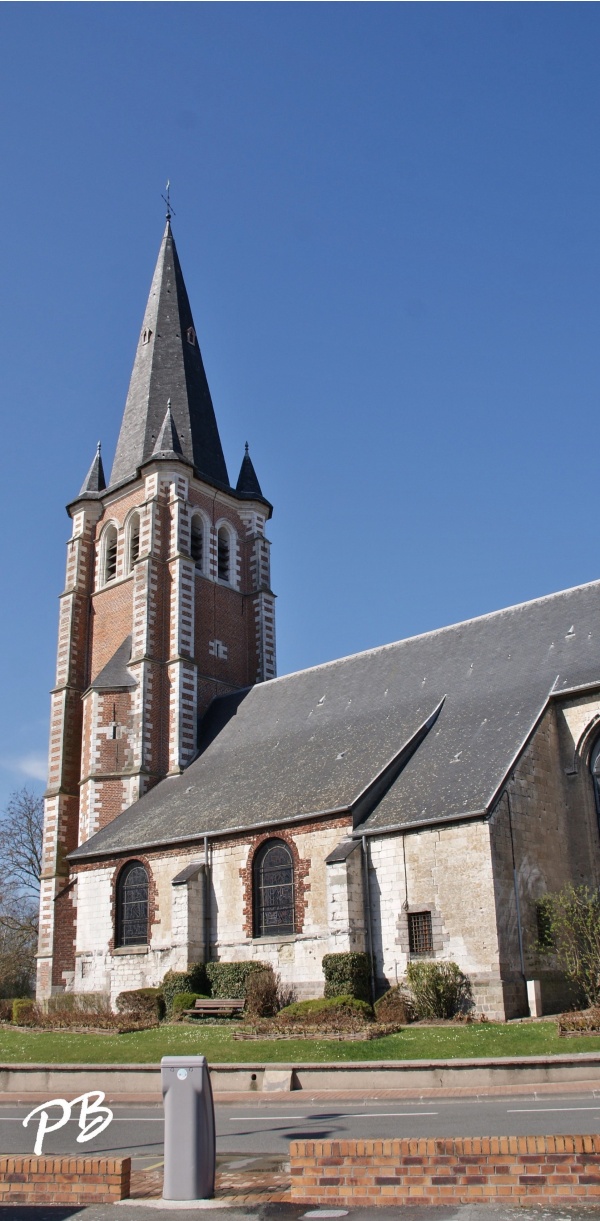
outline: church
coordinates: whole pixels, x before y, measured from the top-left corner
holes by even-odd
[[[207,960],[269,962],[300,999],[323,994],[322,958],[328,952],[369,951],[378,992],[402,979],[412,959],[454,960],[470,978],[476,1010],[498,1020],[528,1014],[528,981],[537,980],[537,1008],[551,1013],[566,1002],[564,980],[537,951],[539,900],[566,883],[600,883],[600,581],[285,676],[276,678],[275,619],[267,530],[271,512],[246,445],[236,485],[230,483],[200,347],[168,216],[138,342],[112,470],[107,484],[99,448],[78,496],[67,505],[72,525],[60,608],[56,681],[52,692],[48,788],[46,793],[37,992],[40,1001],[62,991],[105,993],[113,1003],[120,991],[159,984],[165,973]]]

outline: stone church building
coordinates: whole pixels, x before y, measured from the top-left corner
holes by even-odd
[[[600,581],[280,678],[276,678],[274,609],[266,525],[271,515],[246,446],[236,486],[230,483],[183,276],[168,221],[146,307],[111,475],[107,486],[99,450],[78,496],[68,506],[72,527],[60,613],[56,684],[53,690],[38,964],[38,997],[65,991],[110,993],[159,983],[166,971],[207,959],[269,961],[301,998],[323,993],[322,957],[331,951],[372,950],[378,989],[399,980],[414,957],[454,959],[471,979],[477,1008],[499,1018],[527,1013],[526,979],[540,979],[545,1010],[561,1004],[561,980],[536,953],[538,902],[567,882],[600,882]]]

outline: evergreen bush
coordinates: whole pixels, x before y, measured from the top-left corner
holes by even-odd
[[[329,998],[319,998],[293,1003],[280,1011],[275,1020],[278,1026],[318,1027],[326,1031],[346,1031],[359,1030],[373,1021],[373,1011],[370,1005],[365,1002],[348,995]]]
[[[443,961],[412,961],[407,968],[407,980],[414,999],[416,1012],[419,1018],[432,1018],[449,1019],[462,1010],[466,1010],[472,1003],[470,982],[456,963]]]
[[[193,1009],[197,999],[202,999],[198,993],[188,992],[183,992],[175,994],[173,1001],[171,1012],[171,1016],[173,1021],[181,1020],[184,1011],[188,1009]]]
[[[165,1016],[165,1003],[162,988],[148,987],[120,993],[116,999],[116,1007],[119,1012],[135,1014],[142,1016],[153,1017],[159,1022]]]
[[[371,998],[371,966],[369,953],[361,952],[343,952],[324,955],[322,967],[326,982],[324,992],[326,998],[349,995],[370,1004]]]
[[[209,992],[209,987],[204,963],[194,964],[185,972],[168,971],[162,981],[161,989],[164,999],[167,1016],[171,1015],[174,997],[178,994],[185,993],[193,993],[206,996]]]
[[[263,962],[254,961],[210,962],[205,965],[206,978],[209,985],[207,990],[212,998],[227,999],[245,999],[247,982],[250,975],[256,972],[263,972],[271,970],[270,965]]]
[[[30,998],[15,998],[12,1003],[12,1023],[19,1026],[37,1025],[37,1007],[35,1001]]]
[[[400,985],[394,985],[384,995],[377,1000],[374,1007],[377,1021],[383,1023],[397,1023],[404,1026],[415,1019],[415,1007],[413,1002]]]

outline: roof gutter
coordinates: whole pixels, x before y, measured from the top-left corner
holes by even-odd
[[[109,849],[98,849],[92,853],[76,856],[77,848],[67,855],[67,859],[75,865],[100,858],[121,856],[125,853],[161,848],[175,844],[200,843],[207,839],[213,840],[235,834],[251,834],[255,831],[267,828],[311,821],[315,819],[336,816],[351,816],[352,806],[342,806],[315,812],[306,813],[260,822],[253,822],[249,825],[231,827],[208,832],[201,830],[186,836],[171,836],[167,839],[155,840],[129,845],[114,846]]]

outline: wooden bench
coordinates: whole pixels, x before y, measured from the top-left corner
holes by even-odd
[[[202,1016],[213,1015],[228,1015],[236,1013],[242,1013],[245,1003],[244,999],[230,999],[224,998],[206,999],[200,998],[195,1001],[194,1008],[183,1011],[186,1015]]]

